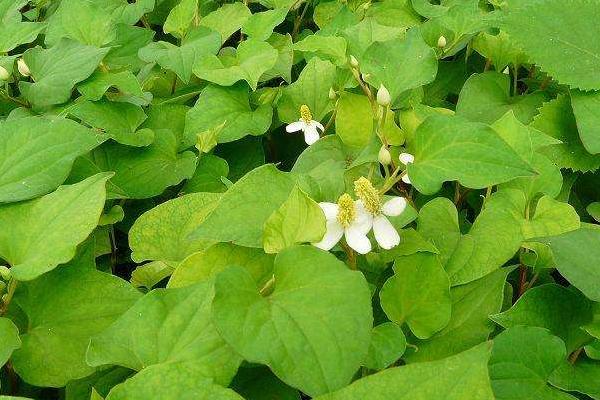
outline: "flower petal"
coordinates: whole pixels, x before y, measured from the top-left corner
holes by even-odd
[[[385,216],[379,215],[374,218],[373,223],[373,230],[375,238],[380,247],[384,249],[388,250],[396,246],[400,243],[400,237],[398,233],[394,227]]]
[[[312,121],[316,127],[320,129],[323,132],[325,129],[323,125],[318,121]]]
[[[394,197],[383,204],[382,209],[382,214],[389,216],[398,216],[406,209],[407,203],[406,199],[403,197]]]
[[[401,153],[399,156],[399,160],[402,164],[406,165],[414,162],[414,157],[412,154],[408,153]]]
[[[300,121],[293,122],[289,124],[286,126],[286,130],[288,133],[297,132],[305,129],[306,123],[302,120],[298,120]]]
[[[318,141],[320,137],[318,132],[315,126],[307,126],[304,130],[304,134],[305,142],[309,145],[311,145]]]
[[[409,184],[411,184],[410,178],[409,178],[408,174],[404,174],[406,175],[403,175],[401,179],[404,183]]]
[[[360,254],[366,254],[371,251],[371,244],[365,233],[358,229],[353,225],[349,225],[351,226],[345,229],[345,236],[348,246],[355,250]]]
[[[326,220],[332,220],[337,218],[338,210],[339,212],[339,207],[336,203],[324,202],[320,202],[319,205],[323,211],[325,215]]]
[[[326,228],[326,232],[324,236],[321,241],[313,244],[315,246],[323,250],[327,251],[334,247],[338,243],[342,236],[344,232],[342,225],[336,220],[327,221]]]
[[[365,234],[367,234],[371,230],[372,226],[373,215],[366,210],[362,201],[358,199],[355,203],[356,211],[356,215],[355,220],[350,224],[354,227]]]

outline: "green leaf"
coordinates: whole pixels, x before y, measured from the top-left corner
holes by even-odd
[[[140,262],[148,260],[159,260],[169,262],[178,262],[198,251],[205,249],[212,244],[209,240],[188,240],[188,235],[199,226],[218,204],[221,195],[211,193],[195,193],[172,199],[155,207],[141,215],[135,222],[129,232],[129,245],[132,250],[131,258],[136,262]]]
[[[565,346],[561,339],[552,335],[546,329],[527,326],[516,326],[503,332],[494,339],[494,344],[489,362],[490,378],[495,397],[497,400],[524,399],[536,400],[541,398],[550,400],[573,399],[573,397],[548,385],[548,380],[553,371],[558,367],[567,355]]]
[[[64,119],[47,120],[40,117],[28,117],[7,121],[0,124],[0,152],[6,155],[0,166],[0,202],[11,202],[25,200],[50,192],[64,182],[75,159],[89,151],[100,144],[102,140],[91,131],[72,121]]]
[[[531,176],[535,173],[527,163],[492,129],[488,126],[480,123],[470,122],[460,117],[439,115],[429,117],[417,128],[414,145],[415,163],[408,166],[408,173],[413,184],[419,191],[425,194],[433,194],[440,189],[444,181],[456,180],[466,187],[479,189],[505,182],[517,177]]]
[[[247,135],[261,135],[268,131],[271,124],[273,112],[270,105],[261,105],[255,109],[251,108],[249,101],[249,91],[247,86],[243,84],[238,84],[231,87],[222,87],[215,85],[209,85],[203,90],[194,106],[186,115],[185,134],[186,138],[206,137],[216,130],[219,130],[216,139],[219,144],[237,140]]]
[[[276,63],[278,56],[278,52],[270,44],[254,39],[248,39],[239,44],[236,52],[218,57],[211,54],[201,58],[195,64],[193,68],[193,72],[197,77],[222,86],[230,86],[241,80],[245,80],[255,91],[261,75],[272,68]]]
[[[434,50],[425,43],[417,29],[411,29],[407,33],[405,38],[400,40],[396,39],[380,42],[374,42],[365,52],[363,58],[359,60],[363,74],[371,74],[366,80],[377,89],[382,83],[389,91],[394,102],[402,92],[424,85],[433,81],[437,72],[437,60]]]
[[[597,221],[600,221],[600,202],[595,202],[588,204],[585,211]]]
[[[298,120],[300,116],[299,109],[305,103],[310,109],[314,119],[321,121],[333,108],[332,102],[329,98],[329,90],[334,84],[336,73],[336,68],[331,62],[321,60],[317,57],[312,57],[304,68],[295,82],[283,89],[281,97],[277,104],[277,109],[279,117],[283,122],[289,123]]]
[[[496,71],[501,72],[508,66],[519,66],[527,63],[527,57],[518,46],[514,43],[506,32],[500,31],[497,35],[493,35],[486,32],[482,32],[473,39],[473,48],[484,57],[492,62]]]
[[[93,102],[89,101],[81,101],[69,108],[69,114],[77,118],[86,124],[103,132],[109,137],[119,143],[134,146],[146,146],[152,143],[154,139],[154,132],[148,129],[137,130],[140,125],[145,121],[146,115],[140,106],[128,103],[117,103],[106,101]]]
[[[85,363],[85,354],[90,338],[103,330],[134,304],[140,295],[129,283],[115,276],[97,271],[94,264],[93,247],[88,245],[82,249],[77,258],[53,271],[19,287],[14,300],[26,315],[28,322],[27,327],[21,338],[23,346],[13,354],[13,364],[16,371],[22,379],[33,385],[59,387],[63,386],[70,380],[85,377],[96,370]]]
[[[198,0],[181,0],[176,6],[172,8],[164,23],[163,30],[166,33],[170,33],[179,38],[184,38],[191,25],[194,20],[199,18]]]
[[[0,53],[7,53],[22,44],[29,43],[35,40],[40,33],[44,31],[47,26],[47,23],[33,22],[21,22],[20,14],[16,20],[9,22],[0,17],[3,23],[0,26]],[[11,2],[18,6],[20,2]]]
[[[390,320],[400,325],[406,323],[415,336],[421,339],[428,338],[445,327],[450,320],[451,313],[450,283],[446,273],[434,254],[418,253],[414,255],[397,258],[394,267],[395,274],[385,282],[379,294],[382,308]]]
[[[0,52],[7,53],[19,45],[33,41],[42,30],[46,27],[46,23],[22,22],[23,16],[19,10],[24,7],[27,1],[22,0],[4,0],[0,2]]]
[[[348,49],[348,53],[353,55],[358,59],[362,59],[365,52],[373,42],[384,42],[398,39],[404,35],[404,29],[395,27],[382,25],[378,23],[372,18],[365,18],[357,24],[352,25],[343,31],[342,35],[346,38]]]
[[[517,96],[510,96],[510,76],[497,72],[485,72],[480,74],[474,74],[467,80],[461,90],[456,108],[457,114],[473,121],[491,124],[508,112],[512,110],[516,118],[523,123],[528,124],[538,112],[537,110],[547,98],[543,92],[538,92]]]
[[[286,383],[312,396],[338,389],[348,384],[367,354],[370,339],[372,319],[369,291],[362,274],[348,270],[347,266],[330,254],[310,246],[288,248],[277,255],[275,262],[274,279],[275,290],[266,298],[260,295],[253,279],[247,270],[239,267],[232,267],[218,274],[215,285],[215,298],[213,306],[214,320],[219,332],[246,360],[268,365],[275,374]]]
[[[578,392],[587,395],[596,400],[600,399],[600,390],[597,383],[600,378],[600,363],[586,358],[580,358],[573,364],[565,361],[554,371],[550,377],[550,383],[554,386],[563,390],[571,392]]]
[[[113,174],[104,173],[92,176],[74,185],[61,186],[55,191],[40,198],[23,202],[0,206],[0,226],[11,226],[11,230],[0,230],[0,256],[10,263],[12,276],[19,280],[31,280],[53,269],[58,265],[69,261],[75,254],[76,247],[90,234],[97,224],[103,208],[106,196],[105,183]]]
[[[592,339],[581,327],[592,320],[591,302],[575,290],[563,287],[556,284],[545,284],[528,290],[510,309],[502,313],[490,316],[494,321],[505,328],[509,328],[519,325],[544,327],[549,330],[552,334],[561,338],[565,342],[568,354]]]
[[[139,50],[139,58],[147,62],[154,62],[166,69],[173,71],[184,83],[188,83],[192,74],[192,69],[199,60],[210,55],[216,54],[221,45],[219,33],[205,27],[198,27],[189,33],[179,46],[163,41],[153,42],[144,47]]]
[[[237,246],[229,243],[218,243],[202,251],[192,254],[180,263],[168,283],[168,287],[184,287],[199,282],[207,281],[212,279],[219,273],[232,265],[240,266],[247,269],[258,285],[264,285],[272,276],[274,255],[267,254],[261,249]]]
[[[277,8],[279,9],[269,10],[252,14],[245,22],[242,28],[242,32],[251,38],[259,40],[267,40],[273,33],[274,28],[283,22],[288,12],[288,8]]]
[[[13,352],[21,347],[22,343],[19,337],[19,330],[10,319],[6,318],[0,317],[0,366],[4,366],[4,364],[8,361],[10,357]]]
[[[84,45],[69,39],[63,38],[50,49],[43,49],[39,47],[31,48],[24,52],[23,58],[30,70],[34,82],[20,81],[19,88],[23,96],[30,102],[38,106],[48,106],[66,102],[71,96],[71,92],[76,83],[83,81],[91,75],[107,53],[109,48],[100,49],[96,47]]]
[[[158,284],[173,273],[174,268],[161,261],[153,261],[139,266],[132,272],[130,281],[132,285],[138,288],[145,288],[149,290],[153,289]]]
[[[198,378],[213,378],[217,384],[227,385],[235,373],[241,360],[218,334],[211,320],[211,303],[214,295],[211,282],[205,282],[188,287],[173,289],[155,289],[144,296],[110,326],[91,339],[86,358],[89,365],[96,366],[113,364],[123,366],[138,371],[153,368],[179,365],[195,369]],[[150,371],[143,375],[151,375]]]
[[[114,387],[105,400],[145,400],[151,398],[159,398],[163,400],[244,400],[233,391],[213,383],[211,379],[203,378],[201,368],[179,363],[153,365],[145,369],[126,381]]]
[[[67,2],[62,2],[48,20],[49,24],[45,37],[45,43],[50,47],[56,45],[63,38],[68,38],[88,46],[102,47],[115,39],[115,29],[114,22],[107,8],[101,4],[85,0],[71,0]]]
[[[140,83],[136,77],[132,72],[127,70],[119,72],[107,72],[97,71],[83,82],[77,85],[77,90],[81,93],[84,98],[94,101],[100,100],[105,94],[108,99],[113,101],[126,102],[130,102],[137,105],[147,105],[152,98],[151,94],[142,90]],[[118,89],[116,94],[111,88]]]
[[[431,200],[419,209],[418,224],[418,232],[425,238],[432,242],[439,251],[439,257],[441,264],[445,266],[457,247],[461,238],[456,207],[449,199],[442,197]]]
[[[203,17],[200,21],[200,26],[207,27],[220,34],[222,43],[225,43],[233,33],[239,30],[251,16],[251,12],[245,4],[241,2],[236,2],[229,4],[225,4],[221,6],[216,10]]]
[[[336,133],[339,136],[343,143],[349,146],[363,148],[369,143],[373,135],[373,114],[369,99],[363,95],[359,95],[349,92],[342,92],[338,101],[336,109],[335,123]]]
[[[490,353],[490,346],[486,343],[452,357],[438,361],[392,368],[358,380],[349,386],[339,391],[316,398],[316,400],[352,400],[373,399],[422,400],[438,399],[453,400],[490,400],[494,399],[489,380],[487,368],[487,364]]]
[[[318,35],[317,35],[316,34],[307,36],[293,45],[294,50],[305,53],[305,58],[310,58],[312,55],[330,61],[338,66],[343,66],[347,63],[346,50],[347,43],[343,37]]]
[[[110,43],[112,47],[106,56],[103,61],[107,67],[112,69],[129,68],[134,72],[138,71],[146,64],[138,55],[138,51],[143,48],[151,42],[155,32],[150,29],[134,26],[130,26],[119,23],[116,27],[116,37],[114,41]]]
[[[517,42],[534,62],[563,84],[586,90],[595,89],[600,89],[600,80],[595,73],[600,67],[600,45],[596,39],[596,33],[592,15],[598,15],[599,11],[598,4],[584,0],[571,0],[568,4],[555,0],[543,0],[529,6],[509,8],[503,17],[502,25],[511,38]],[[573,65],[566,65],[563,60],[577,60]]]
[[[561,168],[570,168],[575,171],[580,171],[585,172],[598,169],[600,166],[600,156],[589,154],[586,150],[582,143],[577,130],[576,120],[569,103],[569,98],[563,95],[559,95],[556,99],[550,101],[544,104],[540,110],[540,114],[532,121],[531,126],[562,142],[558,144],[554,144],[543,147],[540,151]]]
[[[278,171],[274,165],[267,164],[252,171],[235,183],[224,195],[215,209],[197,229],[192,235],[191,239],[210,239],[221,242],[231,242],[242,246],[263,248],[263,233],[264,225],[273,212],[279,208],[288,198],[296,183],[294,177],[290,174]],[[270,193],[266,197],[264,193]]]
[[[594,154],[600,153],[600,134],[597,128],[600,122],[598,118],[598,114],[600,110],[600,92],[585,92],[577,90],[570,91],[571,103],[576,121],[580,139],[583,145],[588,152]]]
[[[600,247],[597,245],[600,240],[600,229],[594,225],[583,225],[580,229],[575,230],[543,241],[549,245],[556,263],[556,267],[563,276],[589,298],[594,301],[600,301],[600,271],[595,267],[596,263],[600,256]]]
[[[182,193],[209,192],[219,193],[224,192],[227,190],[226,180],[229,173],[229,167],[226,160],[211,154],[202,154],[199,158],[195,173],[186,183],[182,189]]]
[[[309,197],[306,193],[296,186],[291,192],[287,200],[275,211],[270,216],[265,223],[263,239],[263,246],[266,253],[277,253],[288,247],[298,244],[314,242],[319,242],[325,234],[326,222],[323,212],[317,203]]]
[[[184,179],[191,177],[195,169],[196,163],[196,157],[192,151],[177,153],[177,139],[171,130],[155,130],[155,141],[147,147],[139,148],[108,142],[96,149],[86,157],[77,160],[71,178],[79,176],[81,177],[102,171],[114,171],[115,175],[107,185],[108,193],[108,198],[146,198],[155,196],[163,192],[167,187],[178,184]]]
[[[464,285],[453,287],[450,292],[452,303],[452,313],[450,321],[443,330],[427,340],[415,342],[418,351],[404,355],[408,363],[428,361],[440,359],[459,353],[487,340],[494,328],[494,324],[490,321],[489,316],[500,311],[503,303],[505,281],[507,276],[514,268],[503,268],[487,275],[482,278]]]
[[[381,370],[386,369],[400,358],[406,349],[406,339],[402,330],[397,324],[390,322],[385,322],[373,328],[371,336],[371,340],[367,357],[363,363],[368,369]]]

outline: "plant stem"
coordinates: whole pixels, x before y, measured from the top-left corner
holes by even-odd
[[[0,306],[0,315],[4,315],[8,309],[10,303],[13,297],[16,290],[17,284],[18,282],[13,278],[9,281],[7,293],[2,297],[2,303]]]
[[[346,243],[341,244],[347,256],[348,264],[349,268],[352,270],[357,270],[356,254],[353,249],[349,247]]]

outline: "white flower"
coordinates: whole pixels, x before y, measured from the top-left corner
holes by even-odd
[[[337,204],[325,202],[319,203],[326,217],[326,232],[321,241],[312,245],[325,250],[329,250],[335,246],[344,235],[347,245],[362,255],[371,251],[371,244],[366,235],[371,229],[372,219],[360,201],[355,201],[347,194],[343,194],[339,199]]]
[[[400,237],[397,231],[387,217],[398,216],[405,210],[407,203],[403,197],[395,197],[382,204],[380,195],[368,179],[361,177],[354,184],[356,193],[367,212],[371,214],[372,222],[372,227],[375,239],[381,248],[388,250],[396,246],[400,243]]]
[[[401,153],[399,156],[399,161],[406,166],[406,165],[410,164],[414,162],[414,157],[412,154],[406,153]],[[407,184],[411,184],[411,182],[409,178],[408,173],[405,173],[401,178],[403,182]]]
[[[17,60],[17,68],[20,74],[26,77],[30,76],[31,73],[30,72],[29,68],[22,57]]]
[[[305,142],[309,145],[311,145],[317,141],[320,137],[318,130],[319,128],[323,133],[324,127],[320,122],[312,120],[312,115],[308,106],[303,104],[300,108],[301,117],[298,121],[288,124],[286,127],[286,131],[289,133],[300,131],[304,132]]]

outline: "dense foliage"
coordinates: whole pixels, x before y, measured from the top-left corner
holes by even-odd
[[[489,400],[600,399],[600,119],[600,1],[588,0],[8,0],[0,2],[0,398],[88,400],[301,400]]]

